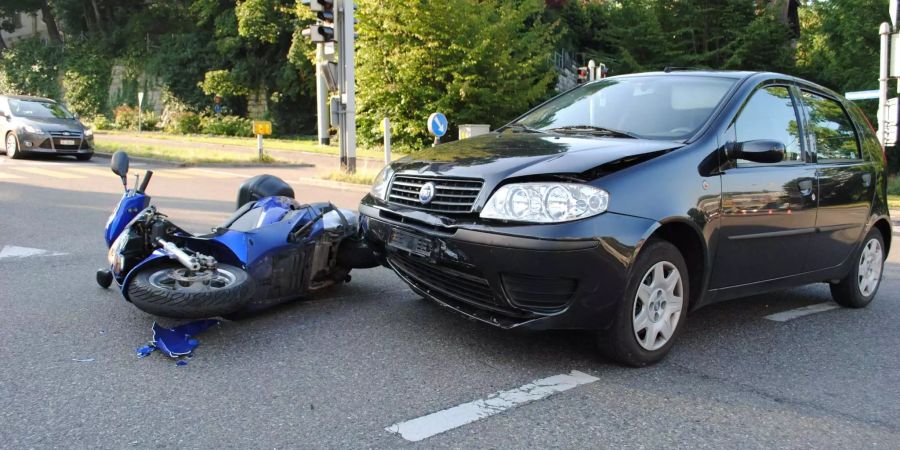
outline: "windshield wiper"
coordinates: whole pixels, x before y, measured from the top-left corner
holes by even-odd
[[[612,136],[636,139],[640,139],[640,137],[632,133],[608,128],[589,125],[577,125],[573,126],[569,126],[554,128],[547,131],[562,132],[567,132],[591,134]]]
[[[508,129],[513,129],[520,130],[525,132],[534,133],[544,133],[546,131],[533,128],[523,124],[518,123],[514,123],[508,125],[503,128]]]

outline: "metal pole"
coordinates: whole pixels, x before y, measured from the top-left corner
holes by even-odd
[[[588,63],[588,72],[589,81],[594,81],[597,79],[596,74],[597,65],[595,61],[591,59]]]
[[[889,23],[885,22],[880,25],[881,44],[880,63],[879,88],[879,112],[878,116],[879,126],[879,139],[882,145],[885,146],[887,134],[887,124],[889,120],[887,107],[889,72],[889,46],[891,31],[891,27]]]
[[[340,57],[344,61],[346,92],[345,111],[346,141],[347,161],[346,168],[349,173],[356,173],[356,116],[355,93],[355,25],[354,14],[355,4],[354,0],[344,0],[343,37],[341,43],[342,51]]]
[[[339,144],[339,166],[343,170],[346,164],[346,148],[347,140],[345,135],[346,131],[345,109],[344,105],[345,97],[345,62],[343,46],[341,43],[344,41],[343,32],[343,25],[344,21],[343,12],[343,4],[339,1],[333,2],[334,22],[334,27],[337,43],[336,47],[338,59],[338,96],[336,104],[338,105],[338,111],[336,112]]]
[[[263,159],[264,152],[263,147],[263,135],[261,134],[257,134],[257,138],[258,156],[260,161],[264,160]]]
[[[385,165],[390,164],[391,160],[391,126],[390,119],[386,117],[383,120],[384,146],[384,159]]]
[[[317,104],[318,136],[320,145],[330,145],[329,126],[329,121],[327,105],[328,99],[328,92],[324,74],[325,56],[324,43],[318,43],[316,55],[316,72]]]

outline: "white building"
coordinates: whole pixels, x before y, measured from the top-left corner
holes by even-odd
[[[41,10],[33,12],[19,13],[14,19],[16,30],[11,33],[4,31],[0,31],[4,43],[8,46],[13,46],[17,41],[28,38],[39,37],[45,40],[49,38],[46,25],[42,18]]]

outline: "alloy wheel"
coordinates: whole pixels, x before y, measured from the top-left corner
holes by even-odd
[[[879,284],[882,272],[883,260],[883,252],[881,244],[877,239],[870,239],[863,249],[861,253],[857,275],[857,280],[860,293],[866,297],[872,295],[876,290]]]
[[[660,349],[670,341],[680,320],[683,304],[684,294],[681,274],[675,265],[667,261],[660,261],[654,265],[646,272],[639,286],[634,300],[633,313],[633,326],[634,334],[638,342],[644,350],[653,351]]]
[[[6,146],[5,144],[6,155],[11,158],[14,157],[17,150],[17,141],[15,136],[11,133],[9,133],[6,138]]]
[[[224,269],[206,270],[194,272],[184,268],[166,268],[157,271],[150,275],[148,280],[151,285],[157,288],[176,291],[186,292],[193,292],[214,290],[221,289],[231,286],[236,280],[235,275]]]

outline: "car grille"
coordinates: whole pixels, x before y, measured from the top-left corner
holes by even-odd
[[[470,213],[483,186],[483,181],[479,180],[456,179],[398,175],[392,181],[390,190],[389,201],[393,203],[430,211],[450,213]],[[431,181],[435,186],[435,196],[428,204],[423,204],[419,199],[419,193],[423,185]]]
[[[453,300],[477,304],[485,306],[496,306],[497,304],[489,284],[487,280],[480,276],[460,272],[444,267],[437,267],[424,259],[399,253],[392,253],[388,258],[389,263],[403,276],[431,293],[436,294],[440,297],[449,297]]]

